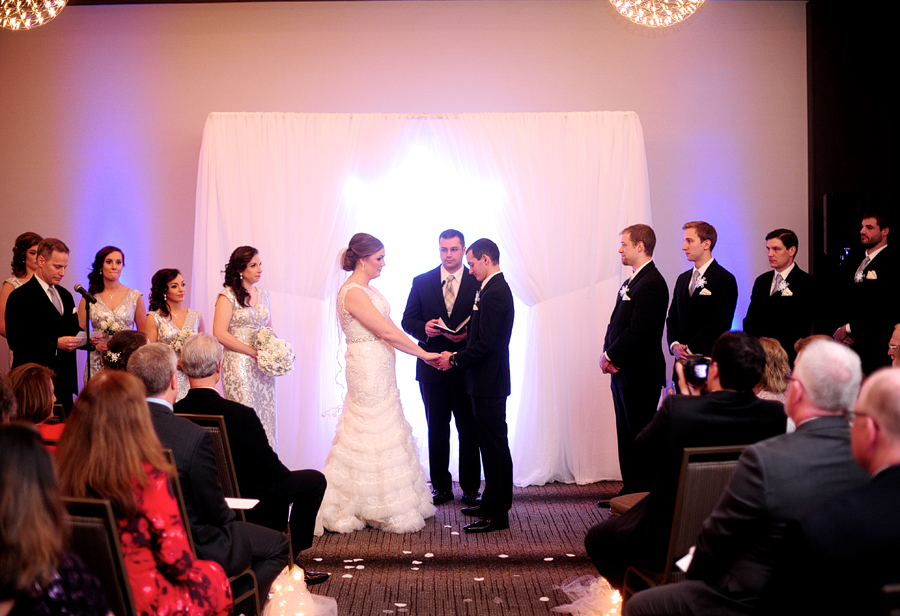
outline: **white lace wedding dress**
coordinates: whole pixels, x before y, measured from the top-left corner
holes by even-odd
[[[362,289],[386,319],[391,310],[386,299],[375,289],[348,282],[338,294],[337,309],[342,329],[347,339],[346,364],[347,394],[330,452],[322,469],[329,483],[316,521],[316,534],[321,535],[324,529],[345,534],[369,526],[385,531],[399,533],[416,532],[424,527],[426,518],[434,516],[435,512],[409,424],[403,414],[396,382],[394,348],[374,335],[344,309],[345,295],[352,288]]]

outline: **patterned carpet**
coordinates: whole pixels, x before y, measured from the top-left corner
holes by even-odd
[[[516,488],[509,530],[468,536],[461,528],[472,520],[458,512],[462,504],[459,500],[439,506],[437,514],[419,534],[397,535],[368,529],[343,535],[327,533],[302,554],[310,569],[332,572],[331,581],[312,588],[312,592],[336,598],[341,616],[398,615],[513,615],[550,614],[550,608],[567,602],[565,595],[554,587],[583,575],[597,575],[584,550],[583,537],[590,526],[609,515],[596,507],[596,501],[614,495],[622,486],[618,481],[585,485],[551,484],[539,487]]]

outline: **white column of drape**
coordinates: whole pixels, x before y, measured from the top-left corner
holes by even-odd
[[[235,245],[250,244],[260,248],[264,264],[263,284],[272,294],[276,328],[298,351],[298,364],[294,374],[279,379],[279,453],[293,467],[320,465],[333,433],[334,419],[322,418],[322,410],[335,405],[344,381],[334,366],[338,354],[332,306],[339,279],[334,268],[335,255],[355,230],[355,219],[341,195],[348,176],[375,182],[412,145],[425,143],[464,176],[503,185],[503,207],[454,211],[468,213],[462,225],[445,211],[429,211],[427,196],[418,215],[439,230],[446,226],[499,228],[496,239],[503,253],[501,263],[517,296],[531,308],[516,316],[527,342],[514,343],[513,348],[527,348],[524,373],[513,380],[524,385],[511,397],[510,420],[517,484],[524,485],[556,480],[586,482],[618,476],[612,407],[607,378],[601,375],[596,361],[622,272],[616,252],[619,231],[630,223],[650,221],[646,167],[640,123],[634,113],[470,114],[438,116],[315,114],[212,114],[207,123],[201,155],[195,235],[194,305],[203,310],[209,323],[225,260]],[[390,297],[398,324],[405,296]],[[427,266],[412,272],[426,271],[434,255],[414,256]],[[383,224],[397,223],[385,210]],[[389,247],[389,254],[402,254],[398,248]]]

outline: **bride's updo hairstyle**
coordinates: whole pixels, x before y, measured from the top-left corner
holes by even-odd
[[[114,252],[119,252],[122,256],[122,265],[125,266],[125,257],[124,253],[120,248],[113,246],[105,246],[96,254],[95,259],[92,265],[92,269],[88,276],[89,284],[88,292],[91,294],[97,294],[104,290],[105,284],[102,271],[103,265],[107,256]]]
[[[249,246],[240,246],[233,251],[225,268],[225,277],[223,286],[231,288],[239,304],[244,307],[250,307],[250,293],[243,287],[242,280],[242,273],[246,268],[254,256],[258,255],[258,250]]]
[[[351,239],[347,248],[343,256],[342,268],[346,271],[354,271],[359,260],[366,258],[384,248],[383,243],[372,235],[365,233],[356,233]]]
[[[180,275],[180,270],[173,268],[164,268],[156,272],[153,276],[151,282],[151,288],[149,302],[149,311],[158,310],[163,316],[170,317],[170,312],[166,299],[167,285]]]

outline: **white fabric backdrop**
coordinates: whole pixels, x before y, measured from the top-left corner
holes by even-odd
[[[416,115],[404,114],[332,114],[212,113],[206,122],[200,156],[195,221],[192,303],[210,323],[226,260],[236,246],[247,244],[260,249],[264,272],[260,285],[270,291],[276,332],[293,344],[298,358],[292,375],[278,378],[278,451],[287,466],[320,468],[329,449],[344,388],[342,348],[334,313],[334,296],[345,275],[337,267],[337,254],[355,231],[371,232],[385,242],[388,267],[375,284],[393,304],[392,318],[399,324],[412,276],[438,265],[437,234],[449,226],[465,232],[468,242],[487,235],[501,246],[501,264],[518,302],[513,342],[513,391],[507,410],[517,486],[559,481],[584,483],[619,477],[609,379],[600,373],[597,362],[617,288],[626,275],[617,254],[619,230],[633,223],[651,223],[647,168],[641,124],[634,112],[576,113]],[[414,359],[398,354],[398,381],[405,410],[418,440],[422,463],[427,467],[425,419],[414,376]]]

